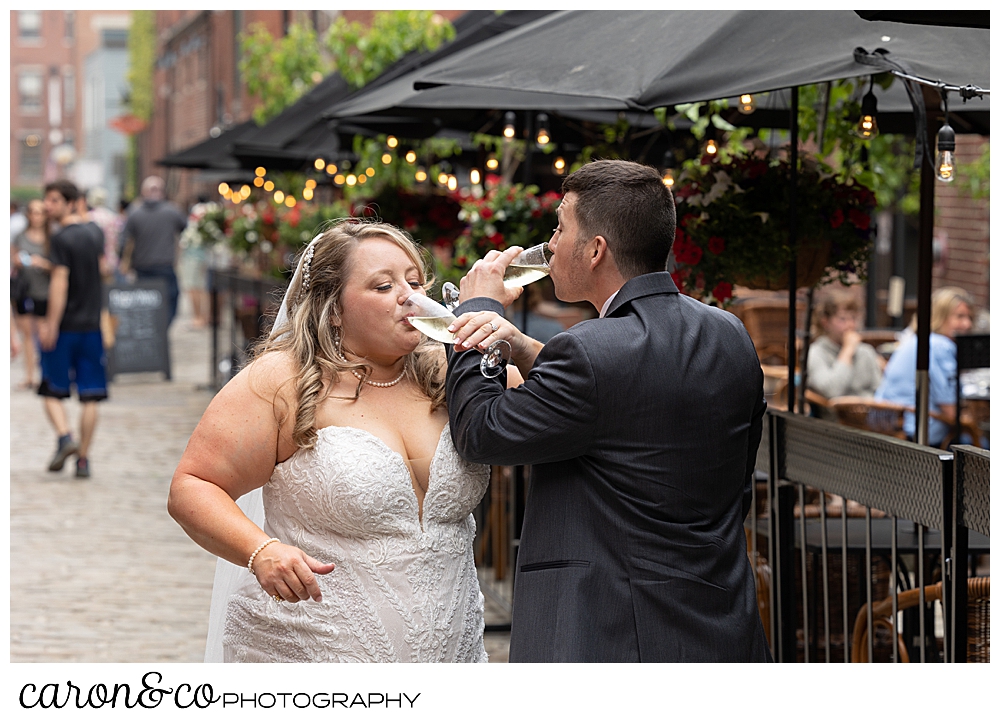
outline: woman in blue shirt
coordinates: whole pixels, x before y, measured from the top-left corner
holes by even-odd
[[[928,445],[937,447],[942,444],[951,430],[955,417],[955,387],[957,366],[955,336],[969,332],[972,328],[973,301],[968,292],[956,287],[943,287],[935,292],[932,298],[929,370],[929,410],[940,414],[947,422],[931,417],[928,421]],[[916,351],[917,339],[915,329],[916,321],[915,316],[910,325],[910,331],[889,360],[884,371],[882,381],[875,393],[875,398],[913,407],[916,403]],[[915,414],[907,413],[904,417],[904,430],[910,439],[915,439]]]

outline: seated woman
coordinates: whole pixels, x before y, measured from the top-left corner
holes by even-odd
[[[199,545],[242,569],[233,593],[217,578],[213,614],[224,615],[223,656],[227,662],[485,662],[483,604],[473,556],[475,523],[471,514],[486,489],[490,468],[462,460],[453,446],[445,403],[443,346],[425,339],[408,323],[402,304],[411,293],[424,293],[425,271],[419,248],[403,232],[390,225],[348,219],[318,235],[303,253],[271,334],[251,362],[216,395],[193,434],[171,482],[168,511]],[[236,499],[262,487],[264,520],[258,525],[237,506]]]
[[[827,398],[850,395],[872,398],[881,380],[883,363],[881,357],[871,345],[862,342],[857,327],[860,310],[858,302],[852,297],[829,297],[822,302],[817,310],[813,329],[814,339],[809,348],[806,382],[808,388]]]
[[[928,421],[928,444],[938,448],[948,437],[955,419],[955,390],[957,367],[955,336],[969,332],[973,325],[972,316],[974,305],[969,293],[957,287],[943,287],[935,292],[932,297],[929,370],[929,394],[928,409],[941,415],[946,421],[931,417]],[[900,344],[886,365],[882,382],[876,391],[875,398],[909,406],[916,406],[916,372],[917,338],[915,333],[910,333]],[[911,440],[915,438],[915,414],[907,413],[904,417],[904,431]],[[916,317],[910,324],[910,331],[916,331]]]

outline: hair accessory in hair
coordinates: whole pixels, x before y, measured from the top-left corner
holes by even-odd
[[[305,251],[304,258],[302,265],[302,278],[300,290],[298,297],[299,303],[309,290],[311,278],[310,272],[311,262],[314,254],[316,241],[320,238],[320,234],[313,238]]]

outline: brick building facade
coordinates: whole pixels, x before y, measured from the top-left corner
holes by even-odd
[[[10,12],[10,153],[12,195],[18,196],[36,192],[42,184],[64,175],[71,175],[74,162],[87,152],[84,119],[88,104],[101,101],[88,95],[89,89],[84,83],[86,60],[102,49],[124,47],[129,25],[129,12],[113,10],[70,10],[64,11],[18,10]]]

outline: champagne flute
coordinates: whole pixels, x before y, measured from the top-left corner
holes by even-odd
[[[522,287],[549,275],[549,260],[552,255],[549,249],[548,241],[524,250],[519,255],[515,257],[507,268],[504,277],[504,285],[508,288]]]
[[[403,303],[408,322],[428,337],[446,344],[454,344],[457,340],[456,336],[447,329],[457,319],[452,312],[454,306],[442,305],[422,293],[417,292],[410,295]],[[490,345],[483,354],[480,364],[481,373],[488,378],[494,378],[502,372],[510,358],[511,346],[506,340],[498,340]],[[454,295],[457,302],[457,287]]]

